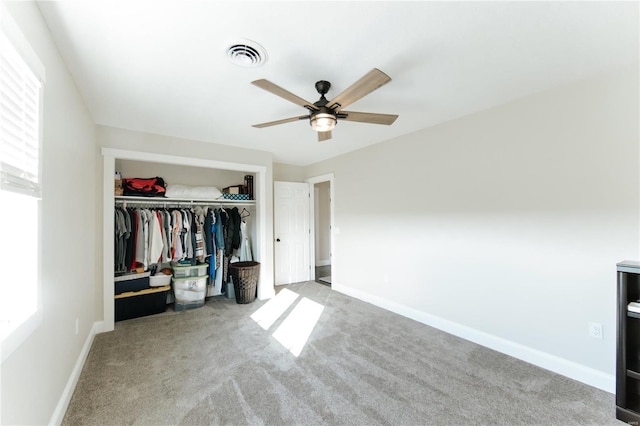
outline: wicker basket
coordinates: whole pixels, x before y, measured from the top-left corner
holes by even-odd
[[[236,302],[239,304],[247,304],[253,302],[256,298],[260,264],[256,262],[247,261],[249,262],[238,262],[229,264],[229,271],[233,281]]]

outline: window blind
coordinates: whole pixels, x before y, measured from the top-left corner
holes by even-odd
[[[0,32],[0,189],[16,192],[40,198],[41,194],[40,167],[40,109],[42,85],[40,81],[10,42],[4,32]]]

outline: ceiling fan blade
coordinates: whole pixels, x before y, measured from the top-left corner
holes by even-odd
[[[318,111],[318,108],[310,102],[301,98],[296,95],[265,79],[261,79],[252,82],[252,84],[260,88],[285,99],[295,104],[303,107],[308,109],[312,111]]]
[[[252,125],[252,127],[259,128],[269,127],[271,126],[288,123],[291,122],[306,119],[310,118],[309,117],[308,115],[302,115],[304,116],[300,116],[283,119],[275,121],[258,124]]]
[[[389,125],[393,124],[398,117],[398,115],[389,114],[369,113],[349,111],[344,111],[340,111],[341,116],[343,114],[348,115],[345,117],[338,116],[340,120],[368,123],[374,124]]]
[[[369,72],[329,102],[327,106],[338,111],[360,99],[385,84],[392,80],[390,77],[375,67],[374,69]]]
[[[332,138],[332,133],[331,131],[328,131],[324,132],[318,132],[318,141],[321,142],[328,140]]]

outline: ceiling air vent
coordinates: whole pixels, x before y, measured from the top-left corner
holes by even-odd
[[[262,46],[255,42],[250,40],[243,40],[232,43],[227,50],[227,55],[231,62],[237,65],[245,67],[258,67],[265,63],[267,59],[267,55],[265,50]]]

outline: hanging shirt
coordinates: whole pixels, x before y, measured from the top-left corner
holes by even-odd
[[[128,231],[129,235],[127,240],[126,249],[125,267],[126,271],[134,270],[135,249],[136,235],[136,231],[137,219],[136,221],[135,213],[133,209],[126,209],[126,213],[128,218],[127,223]]]
[[[240,261],[253,261],[250,245],[247,228],[247,223],[245,218],[240,224],[240,232],[241,242],[239,252],[239,257]]]
[[[207,255],[205,240],[204,226],[205,220],[204,212],[202,208],[198,206],[194,208],[194,216],[196,228],[194,240],[195,240],[195,252],[194,254],[196,259],[199,263],[203,263]]]
[[[144,252],[144,257],[143,266],[145,271],[147,271],[149,267],[150,263],[150,252],[149,248],[150,240],[150,235],[149,228],[151,217],[151,213],[149,209],[144,209],[143,212],[144,219],[143,226],[144,244],[143,248]]]
[[[145,265],[145,244],[144,221],[145,223],[144,213],[142,209],[136,209],[137,219],[136,247],[135,262],[141,264]]]
[[[137,259],[136,261],[138,251],[137,247],[138,243],[138,236],[139,216],[137,210],[132,209],[132,213],[133,217],[132,226],[133,231],[132,234],[132,240],[131,244],[132,248],[131,262],[129,268],[131,270],[135,270],[137,263]]]
[[[193,256],[193,251],[191,243],[191,226],[187,212],[185,210],[181,210],[182,226],[182,237],[183,259],[191,259]]]
[[[149,211],[150,216],[149,227],[149,246],[148,250],[149,254],[149,258],[148,260],[149,264],[153,264],[158,263],[161,259],[164,247],[162,233],[162,229],[160,223],[158,219],[158,215],[154,212]]]
[[[163,253],[162,262],[171,262],[172,237],[171,217],[168,211],[162,210],[160,213],[162,218],[163,234],[165,236],[166,242]]]
[[[121,208],[115,208],[114,213],[114,227],[115,231],[114,248],[114,264],[115,272],[123,272],[126,268],[124,263],[126,246],[125,245],[126,225],[125,216]]]
[[[213,213],[213,209],[205,207],[205,214],[204,212],[205,219],[203,227],[205,238],[205,245],[207,254],[213,254],[213,237],[212,228],[215,222],[215,218]]]
[[[182,214],[177,210],[172,211],[173,221],[173,247],[172,260],[177,261],[183,259],[182,241]]]

